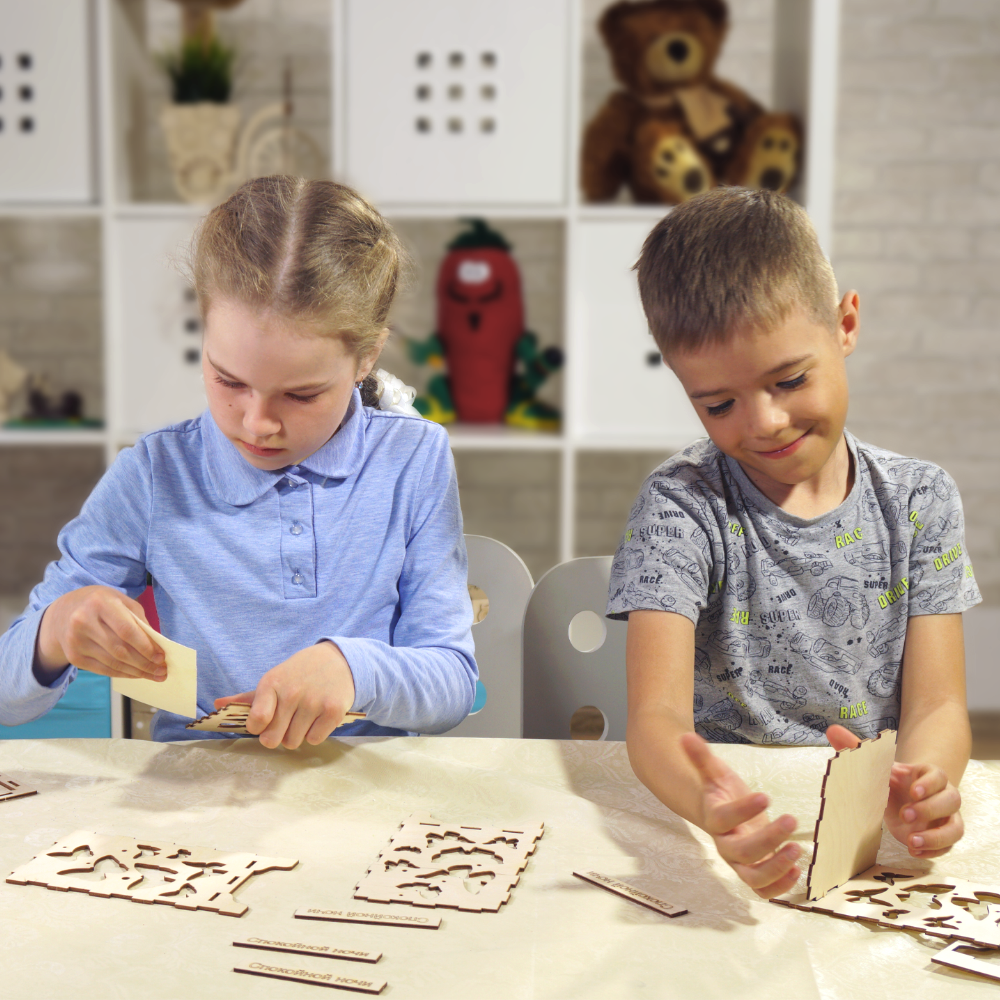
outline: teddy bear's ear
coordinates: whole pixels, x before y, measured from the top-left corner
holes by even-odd
[[[713,23],[718,28],[725,28],[728,23],[729,11],[726,3],[722,0],[696,0],[695,4]]]
[[[635,9],[636,4],[630,0],[622,0],[605,9],[598,23],[598,28],[602,37],[609,48],[613,48],[621,23],[626,16]]]

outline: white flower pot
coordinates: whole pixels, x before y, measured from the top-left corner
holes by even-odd
[[[240,109],[234,105],[209,102],[190,104],[171,104],[163,108],[160,119],[166,138],[170,163],[177,192],[184,201],[193,204],[214,204],[224,196],[234,179],[234,152],[240,124]]]

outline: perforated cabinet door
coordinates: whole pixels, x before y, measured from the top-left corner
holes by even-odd
[[[565,198],[569,0],[437,0],[433,3],[416,3],[411,0],[345,0],[343,58],[345,149],[340,161],[348,181],[377,203],[559,204]]]
[[[0,202],[90,202],[95,196],[92,125],[92,105],[89,0],[0,0]]]
[[[122,378],[122,427],[127,434],[139,434],[196,416],[206,408],[200,361],[201,325],[195,297],[176,264],[183,257],[195,226],[195,219],[119,219],[115,224],[117,266],[121,281],[121,306],[120,323]]]
[[[640,220],[583,220],[578,226],[578,312],[582,329],[578,398],[583,400],[578,417],[582,435],[598,444],[602,439],[627,440],[641,448],[643,440],[669,441],[679,447],[705,433],[678,380],[662,361],[647,324],[639,298],[635,272],[631,270],[656,219]]]

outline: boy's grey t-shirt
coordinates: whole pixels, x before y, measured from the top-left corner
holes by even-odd
[[[838,508],[810,521],[787,513],[765,497],[750,481],[741,467],[707,439],[697,441],[653,471],[637,497],[612,566],[607,616],[624,620],[632,610],[666,610],[687,616],[696,624],[694,704],[695,731],[712,742],[826,745],[824,730],[836,721],[863,738],[897,726],[900,714],[900,674],[908,616],[962,612],[982,600],[965,550],[963,508],[953,479],[937,466],[868,445],[845,433],[856,471],[852,492]]]

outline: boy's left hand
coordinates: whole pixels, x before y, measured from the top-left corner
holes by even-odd
[[[216,699],[214,703],[217,710],[231,703],[253,703],[245,726],[250,733],[258,736],[264,747],[273,748],[282,745],[289,749],[296,749],[304,742],[315,745],[322,743],[343,721],[345,715],[352,707],[355,696],[354,682],[348,663],[338,647],[330,641],[323,641],[296,653],[263,675],[255,691]]]
[[[892,766],[889,795],[884,817],[885,823],[897,841],[907,846],[912,857],[932,858],[945,854],[964,835],[964,825],[960,813],[961,795],[941,768],[933,765],[895,762]],[[831,745],[837,750],[858,746],[861,740],[844,727],[835,724],[827,729],[826,734]]]

